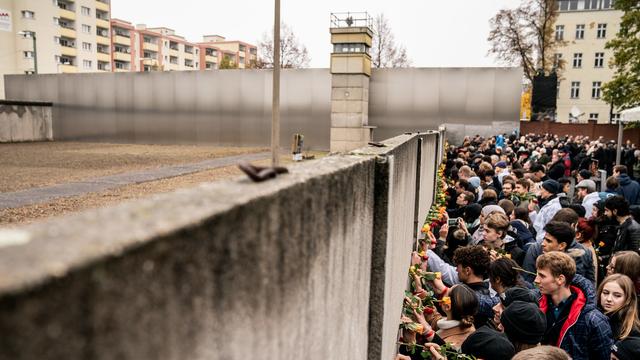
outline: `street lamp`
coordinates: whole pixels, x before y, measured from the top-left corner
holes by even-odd
[[[36,37],[36,33],[33,31],[21,31],[16,34],[26,37],[29,36],[32,38],[33,44],[33,49],[34,69],[34,73],[36,74],[38,73],[37,62],[37,58]]]

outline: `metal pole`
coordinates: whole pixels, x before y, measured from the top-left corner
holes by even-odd
[[[621,161],[621,150],[623,138],[623,124],[620,118],[618,121],[618,138],[616,156],[616,165],[620,165],[621,164],[620,159]]]
[[[272,162],[272,166],[277,166],[279,162],[280,124],[280,113],[279,109],[280,99],[280,23],[280,0],[275,0],[274,38],[273,79],[273,88],[272,119],[271,140]]]
[[[37,60],[37,56],[36,39],[36,33],[34,32],[32,32],[33,42],[34,64],[34,73],[37,74],[38,74]]]

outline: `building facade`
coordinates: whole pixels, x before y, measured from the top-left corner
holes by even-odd
[[[164,27],[149,28],[145,25],[135,25],[128,21],[112,18],[109,0],[0,0],[0,90],[0,99],[4,98],[4,78],[5,74],[108,72],[209,70],[218,69],[225,59],[229,67],[247,68],[258,59],[256,46],[240,41],[229,41],[218,35],[204,36],[202,42],[190,42],[171,29]]]
[[[2,25],[0,29],[0,76],[0,97],[4,99],[4,74],[57,73],[66,73],[110,71],[109,39],[110,1],[104,0],[0,0],[0,9]],[[106,53],[99,52],[103,49]]]
[[[586,122],[590,120],[595,120],[599,123],[609,123],[612,118],[614,122],[620,117],[609,105],[601,99],[602,93],[601,86],[611,80],[615,70],[609,67],[609,62],[613,56],[613,52],[605,47],[605,43],[615,37],[619,29],[622,13],[623,12],[613,9],[614,0],[558,0],[559,14],[555,26],[555,35],[557,40],[565,41],[566,45],[558,49],[556,55],[556,61],[562,60],[565,66],[559,73],[559,78],[557,108],[557,121],[564,122]]]

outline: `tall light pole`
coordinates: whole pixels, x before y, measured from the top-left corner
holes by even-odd
[[[278,166],[279,162],[280,125],[280,111],[279,107],[280,103],[280,0],[275,0],[274,39],[273,78],[272,103],[271,152],[272,150],[272,166]]]
[[[38,74],[37,62],[37,58],[36,37],[36,33],[33,31],[21,31],[17,33],[19,34],[17,35],[25,36],[25,38],[28,34],[32,39],[33,45],[33,49],[34,69],[34,74]]]

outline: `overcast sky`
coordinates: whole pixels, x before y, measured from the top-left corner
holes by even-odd
[[[311,59],[311,67],[327,69],[331,50],[329,30],[331,12],[366,11],[373,15],[383,13],[388,19],[397,41],[405,45],[414,67],[457,67],[504,66],[486,54],[490,46],[486,40],[489,30],[489,19],[495,15],[499,9],[516,7],[521,0],[424,0],[420,1],[358,0],[281,0],[282,21],[290,25],[298,38],[308,49]],[[112,17],[130,21],[135,24],[143,23],[149,26],[167,26],[190,41],[201,41],[203,34],[219,34],[230,40],[242,40],[257,45],[265,32],[270,30],[273,24],[273,0],[235,0],[228,1],[176,0],[138,0],[134,1],[112,0]]]

